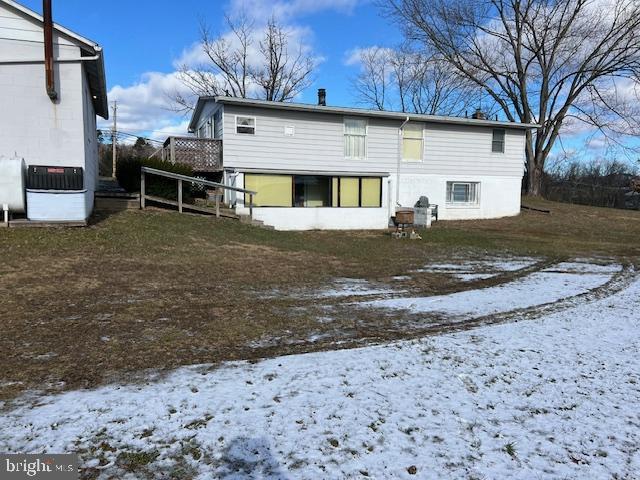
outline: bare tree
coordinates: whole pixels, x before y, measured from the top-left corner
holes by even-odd
[[[245,98],[252,97],[275,101],[289,101],[310,85],[316,61],[302,45],[294,45],[290,30],[272,18],[263,29],[257,29],[254,23],[243,15],[236,19],[226,18],[229,31],[226,35],[212,36],[210,29],[203,23],[200,28],[200,43],[205,60],[197,65],[185,64],[180,67],[178,77],[186,88],[187,94],[175,93],[171,95],[177,110],[186,112],[193,108],[193,97],[222,95]]]
[[[625,100],[615,94],[617,81],[637,79],[640,63],[640,2],[636,0],[383,0],[384,7],[399,22],[408,38],[435,52],[461,75],[485,90],[509,120],[540,124],[536,132],[527,132],[526,149],[528,194],[540,195],[544,165],[566,121],[571,118],[605,130],[614,125],[619,132],[629,133],[638,126],[625,108],[619,108]]]
[[[373,108],[380,110],[385,110],[387,106],[388,100],[386,96],[387,92],[387,83],[391,81],[391,54],[387,49],[379,47],[374,47],[360,51],[359,60],[361,64],[361,72],[353,81],[353,86],[361,102]]]
[[[310,85],[312,72],[315,66],[314,59],[307,54],[301,44],[295,51],[291,51],[288,32],[272,18],[267,25],[264,38],[258,43],[262,61],[251,69],[251,78],[261,87],[263,96],[267,100],[284,102],[290,100]]]
[[[437,115],[460,115],[475,101],[479,99],[479,89],[473,85],[465,78],[461,76],[446,63],[434,56],[428,56],[412,51],[406,45],[396,49],[374,47],[362,50],[360,56],[361,71],[352,83],[361,103],[380,110],[386,110],[396,108],[403,112]]]

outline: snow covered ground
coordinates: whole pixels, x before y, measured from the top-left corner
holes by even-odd
[[[278,478],[301,479],[332,478],[507,478],[534,479],[637,478],[640,465],[640,280],[635,280],[618,293],[596,301],[577,300],[573,306],[538,319],[484,327],[460,333],[355,349],[282,357],[254,363],[234,362],[213,370],[205,366],[184,368],[142,385],[113,385],[89,391],[75,391],[53,396],[23,398],[17,404],[6,406],[0,418],[0,452],[80,451],[87,473],[98,473],[101,478],[140,478],[144,473],[161,478]],[[618,267],[604,271],[586,270],[559,277],[568,291],[575,292],[602,282],[592,275],[610,276]],[[525,297],[519,294],[522,285],[512,281],[514,305]],[[546,278],[535,287],[545,289]]]
[[[360,306],[388,309],[401,309],[417,313],[440,313],[468,318],[511,311],[517,308],[527,308],[553,302],[569,297],[581,294],[605,284],[616,273],[621,269],[621,265],[612,265],[605,267],[599,265],[586,263],[560,263],[543,271],[532,273],[514,281],[488,288],[469,290],[447,295],[423,297],[406,297],[383,299],[359,303]]]

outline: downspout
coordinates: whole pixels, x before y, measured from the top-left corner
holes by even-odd
[[[409,121],[409,116],[406,116],[406,118],[400,126],[399,131],[398,151],[397,158],[396,186],[396,206],[401,206],[399,201],[400,181],[400,175],[402,155],[403,137],[403,129]]]
[[[53,102],[59,97],[56,89],[54,68],[53,47],[53,25],[51,0],[43,0],[43,21],[44,43],[45,77],[46,75],[46,93]]]

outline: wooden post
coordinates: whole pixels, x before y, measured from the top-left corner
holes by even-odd
[[[112,139],[112,177],[116,179],[117,169],[117,101],[114,101],[113,110],[113,116]]]
[[[252,192],[249,196],[249,200],[250,202],[249,206],[250,214],[250,218],[254,217],[253,216],[253,196]]]
[[[175,137],[170,137],[170,159],[171,163],[175,163]]]
[[[216,214],[216,218],[219,218],[220,216],[220,196],[218,192],[216,192],[215,197]]]
[[[182,201],[183,203],[183,182],[182,180],[178,180],[178,209],[179,213],[183,213]]]
[[[143,170],[141,173],[141,178],[140,199],[140,203],[141,209],[145,209],[145,173]]]

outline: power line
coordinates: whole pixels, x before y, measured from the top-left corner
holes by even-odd
[[[147,141],[162,144],[165,142],[158,140],[127,132],[120,130],[119,129],[116,133],[116,139],[120,136],[124,137],[141,138]],[[111,134],[113,130],[99,129],[98,129],[101,133],[106,134]]]

